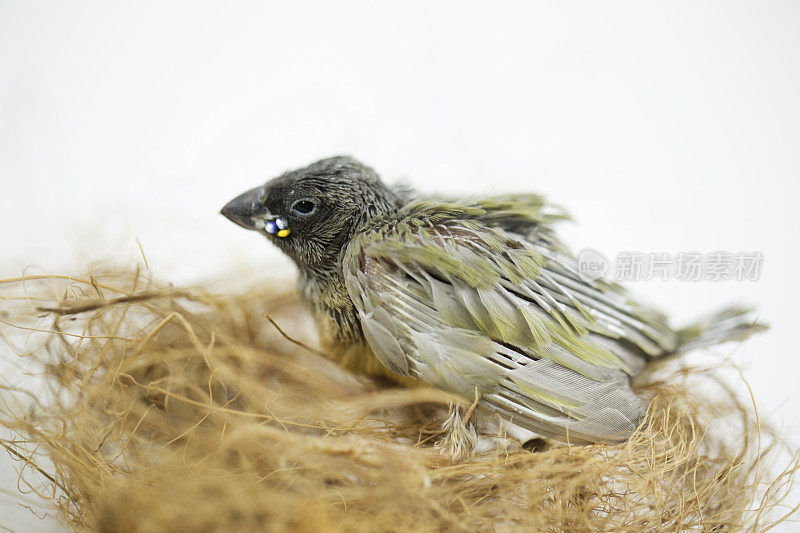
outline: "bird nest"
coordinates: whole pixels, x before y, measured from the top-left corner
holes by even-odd
[[[0,281],[4,308],[0,319],[10,361],[29,377],[6,376],[0,394],[0,421],[14,436],[0,442],[20,464],[20,485],[51,501],[63,523],[76,530],[105,531],[286,531],[474,531],[479,530],[592,531],[656,529],[660,531],[765,529],[792,514],[786,502],[799,461],[791,454],[785,469],[769,467],[787,451],[776,434],[759,422],[754,406],[735,392],[714,368],[686,368],[679,360],[655,366],[636,384],[637,392],[649,401],[648,421],[625,444],[581,446],[516,441],[499,429],[483,436],[483,450],[467,461],[453,462],[434,447],[450,396],[428,388],[401,388],[347,373],[307,346],[315,340],[313,324],[286,283],[263,283],[241,290],[198,286],[182,288],[161,284],[138,270],[73,277],[33,276]]]

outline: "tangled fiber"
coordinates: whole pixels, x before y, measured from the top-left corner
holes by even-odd
[[[624,444],[581,446],[517,442],[497,426],[484,436],[484,449],[469,461],[454,463],[433,448],[448,402],[461,401],[427,388],[399,388],[345,372],[307,346],[314,343],[313,325],[287,284],[263,283],[238,291],[198,287],[179,288],[158,283],[139,269],[74,277],[44,275],[0,280],[0,329],[11,363],[29,374],[23,381],[5,375],[0,392],[0,422],[13,436],[0,442],[20,464],[20,486],[53,503],[62,522],[75,530],[104,531],[518,531],[765,530],[794,514],[787,501],[799,463],[795,453],[783,469],[770,466],[786,449],[778,435],[760,422],[750,400],[746,401],[712,369],[687,368],[678,360],[654,366],[637,384],[637,392],[650,401],[648,422]]]

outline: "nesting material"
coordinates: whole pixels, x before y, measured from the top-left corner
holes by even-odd
[[[37,276],[0,281],[3,306],[0,328],[14,366],[37,372],[24,380],[4,377],[0,421],[18,437],[1,443],[23,465],[21,480],[55,505],[63,522],[78,531],[475,531],[760,530],[792,514],[785,500],[794,480],[796,457],[779,473],[770,467],[781,441],[757,419],[752,404],[739,400],[744,384],[725,385],[712,370],[686,369],[678,360],[653,369],[637,385],[638,393],[650,400],[648,422],[625,444],[582,446],[516,442],[504,435],[485,436],[490,448],[466,462],[452,463],[433,447],[450,396],[427,388],[399,388],[345,372],[304,346],[314,342],[314,327],[290,288],[266,284],[239,291],[161,285],[139,270],[77,277]]]

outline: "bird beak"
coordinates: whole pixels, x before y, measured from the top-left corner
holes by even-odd
[[[263,226],[263,221],[269,214],[263,203],[264,187],[262,186],[250,190],[238,196],[225,205],[220,212],[224,216],[241,227],[252,230],[256,230]]]

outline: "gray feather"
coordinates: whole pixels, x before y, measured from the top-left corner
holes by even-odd
[[[523,259],[535,251],[535,245],[515,235],[460,225],[434,224],[424,229],[421,224],[407,233],[389,226],[349,248],[344,267],[348,290],[357,307],[366,339],[381,362],[398,373],[409,374],[436,387],[472,399],[477,391],[482,404],[545,436],[576,442],[616,441],[627,437],[641,422],[645,408],[630,389],[629,375],[640,371],[648,352],[658,350],[659,328],[635,316],[635,309],[616,294],[607,295],[600,286],[574,287],[580,280],[572,276],[572,267],[566,256],[553,256],[541,266],[535,278],[519,268],[533,268]],[[464,272],[450,266],[460,264],[437,259],[443,247],[448,256],[469,265]],[[520,253],[508,255],[490,251],[499,244]],[[629,347],[641,344],[641,351],[635,352]],[[487,265],[495,270],[488,276]]]

